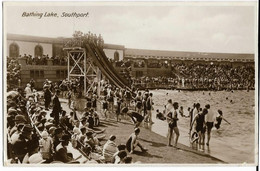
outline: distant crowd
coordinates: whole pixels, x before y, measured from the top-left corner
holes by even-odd
[[[172,67],[173,71],[179,77],[179,81],[185,86],[189,86],[194,89],[199,88],[207,88],[212,90],[233,89],[244,89],[253,88],[255,82],[254,77],[255,70],[253,66],[248,66],[244,65],[244,66],[233,67],[229,65],[202,64],[190,63],[192,64],[176,64]]]

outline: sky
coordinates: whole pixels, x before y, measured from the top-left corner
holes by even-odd
[[[10,33],[37,36],[46,37],[71,37],[74,31],[80,30],[85,33],[90,32],[103,35],[105,43],[124,45],[127,48],[162,50],[204,52],[233,53],[254,53],[256,50],[256,11],[255,2],[248,3],[226,4],[208,4],[198,3],[191,5],[184,3],[138,3],[104,4],[91,4],[77,3],[69,4],[61,3],[53,5],[37,3],[38,4],[5,4],[4,9],[4,29],[6,33]],[[42,17],[40,20],[39,17],[21,17],[24,12],[33,12],[38,13],[53,12],[57,13],[59,17]],[[63,12],[89,13],[88,17],[76,18],[61,17]]]

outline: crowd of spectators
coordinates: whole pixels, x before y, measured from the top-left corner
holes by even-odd
[[[21,84],[21,72],[20,74],[21,67],[21,63],[20,65],[17,59],[13,59],[7,58],[7,80],[6,78],[7,82],[7,90],[9,90],[11,88],[15,87],[19,87]]]
[[[85,44],[93,44],[102,49],[103,49],[104,45],[104,41],[102,36],[101,35],[100,33],[98,37],[96,34],[89,32],[84,34],[83,32],[79,31],[75,31],[72,38],[65,43],[64,46],[65,47],[84,47]]]
[[[121,120],[121,110],[124,106],[130,108],[132,99],[132,94],[129,90],[117,88],[102,80],[100,85],[101,87],[100,97],[97,93],[97,83],[84,96],[86,100],[86,106],[81,117],[78,117],[78,110],[71,101],[75,92],[74,88],[79,86],[79,80],[74,80],[70,81],[66,80],[54,84],[47,79],[43,84],[43,94],[44,102],[39,94],[32,88],[33,81],[30,81],[24,89],[20,88],[10,91],[7,95],[7,122],[8,158],[10,163],[32,164],[51,163],[82,163],[78,158],[73,157],[73,153],[69,153],[66,148],[72,148],[76,149],[82,153],[86,159],[83,163],[107,163],[122,164],[132,163],[132,157],[128,156],[128,152],[132,152],[131,147],[127,148],[127,144],[115,144],[116,135],[111,135],[105,144],[100,142],[103,138],[99,136],[99,125],[100,121],[99,117],[102,116],[106,119],[110,116],[116,114],[117,121]],[[57,104],[55,99],[59,99],[61,91],[68,100],[68,105],[72,112],[68,113],[59,105],[58,119],[55,115]],[[101,114],[97,110],[97,100],[101,100]],[[51,105],[53,109],[51,113],[48,112]],[[134,134],[137,134],[141,131],[136,129]],[[130,116],[134,123],[135,119]],[[46,104],[44,106],[42,102]]]
[[[217,90],[228,89],[246,89],[250,87],[253,88],[254,86],[255,70],[253,66],[247,65],[234,67],[230,65],[220,64],[199,64],[191,63],[189,64],[176,64],[172,66],[172,71],[177,74],[182,85],[191,87],[195,89],[200,88],[204,88]]]

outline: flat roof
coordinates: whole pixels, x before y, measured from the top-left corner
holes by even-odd
[[[131,49],[126,48],[125,51],[125,56],[130,57],[136,57],[153,58],[162,57],[167,58],[180,57],[192,59],[194,58],[198,59],[201,58],[205,59],[206,58],[210,58],[233,59],[254,59],[254,54],[245,54],[227,53],[216,53],[198,52],[193,52],[175,51],[168,51],[156,50],[138,49]]]
[[[105,49],[123,50],[125,51],[125,55],[126,57],[137,58],[168,58],[181,57],[191,59],[196,58],[194,59],[207,58],[213,58],[218,59],[216,58],[225,59],[254,59],[254,54],[229,53],[219,53],[197,52],[192,52],[178,51],[156,50],[141,49],[125,48],[125,46],[121,45],[111,44],[105,43],[104,46]],[[67,37],[61,37],[53,38],[36,36],[13,34],[8,33],[7,36],[7,40],[22,41],[33,42],[42,43],[59,44],[63,44],[63,43],[66,39],[70,39]]]

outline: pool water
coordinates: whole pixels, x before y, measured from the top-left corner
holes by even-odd
[[[156,109],[158,109],[162,112],[168,99],[172,99],[173,102],[178,102],[180,106],[184,106],[184,115],[188,115],[187,107],[193,107],[193,103],[200,103],[202,108],[204,108],[206,104],[210,104],[212,112],[216,114],[218,109],[222,109],[224,118],[232,124],[230,125],[222,120],[221,126],[219,130],[213,129],[212,131],[210,145],[209,147],[205,146],[199,150],[202,151],[229,163],[239,164],[244,163],[249,163],[251,164],[255,162],[255,157],[257,153],[257,142],[255,142],[255,134],[257,123],[257,117],[255,114],[255,91],[233,91],[235,92],[219,91],[214,92],[212,91],[188,91],[166,90],[152,90],[154,103],[153,118],[154,124],[149,128],[153,131],[163,136],[166,136],[168,127],[166,121],[162,121],[155,118],[156,113]],[[180,130],[180,135],[179,142],[186,145],[190,145],[189,138],[189,124],[190,118],[184,118],[179,115],[178,126]]]

